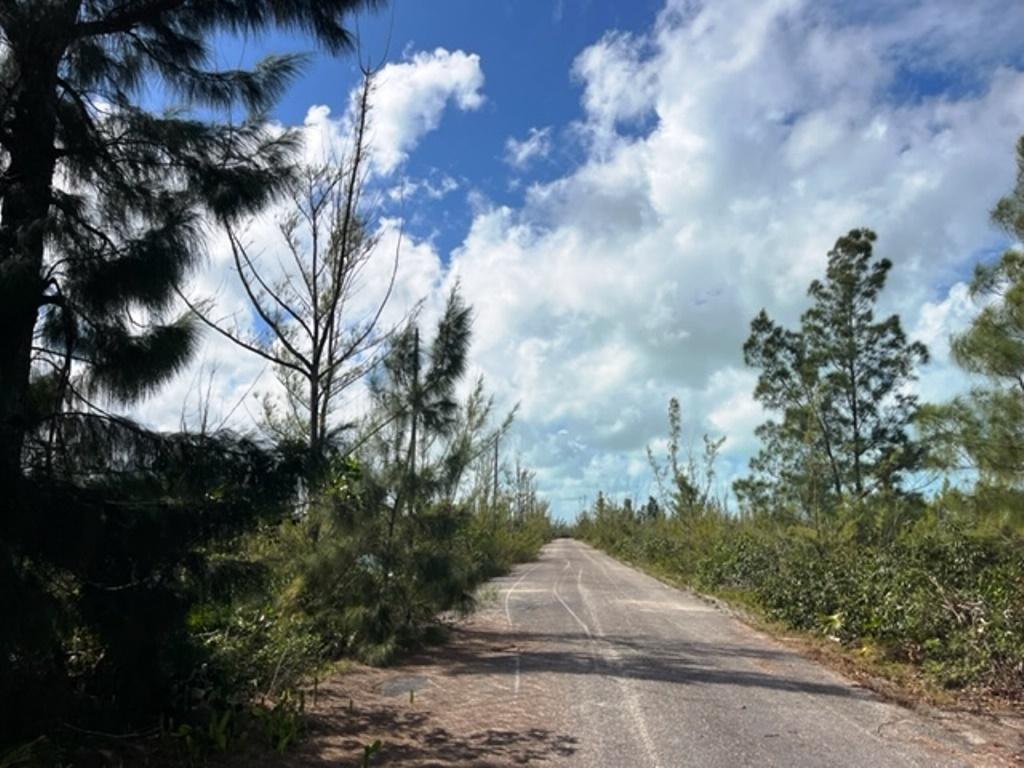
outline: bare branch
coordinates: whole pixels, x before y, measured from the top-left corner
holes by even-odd
[[[269,326],[286,350],[304,365],[307,370],[311,367],[310,360],[298,350],[289,340],[278,322],[271,317],[269,312],[265,309],[255,294],[245,275],[245,271],[242,267],[241,261],[243,256],[251,267],[252,263],[235,237],[231,228],[227,226],[228,233],[237,270],[244,288],[254,309],[262,320]],[[260,284],[264,284],[257,271],[253,269]],[[270,296],[276,301],[276,297],[271,293]]]
[[[259,347],[246,341],[236,334],[228,331],[219,324],[211,319],[194,303],[189,300],[180,290],[176,289],[176,293],[183,302],[202,323],[239,346],[274,364],[301,373],[305,373],[302,367],[282,357],[274,355]]]

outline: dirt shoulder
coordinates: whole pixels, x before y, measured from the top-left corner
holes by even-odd
[[[422,651],[389,668],[373,668],[359,665],[321,685],[310,711],[309,734],[295,750],[272,764],[292,766],[361,766],[364,748],[380,739],[381,747],[368,764],[395,766],[500,766],[530,764],[564,764],[576,751],[574,739],[568,735],[560,705],[549,696],[514,695],[516,652],[528,652],[529,637],[510,637],[507,624],[497,606],[485,606],[466,619],[453,624],[448,642]]]

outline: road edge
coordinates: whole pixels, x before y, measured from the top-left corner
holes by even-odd
[[[877,673],[855,657],[855,651],[830,643],[826,639],[785,627],[725,598],[697,590],[689,584],[646,566],[615,555],[580,539],[574,540],[650,577],[667,586],[694,597],[754,630],[761,632],[807,659],[846,679],[850,684],[870,691],[883,700],[933,720],[944,720],[950,715],[986,722],[992,727],[1016,736],[1019,741],[1019,745],[996,744],[1010,750],[1009,758],[1024,767],[1024,711],[1007,702],[953,696],[947,701],[935,697],[934,687],[928,685],[919,673],[904,665],[904,670],[913,675],[920,688],[911,687]]]

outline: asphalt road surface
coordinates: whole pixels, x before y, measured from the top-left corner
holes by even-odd
[[[426,648],[388,669],[356,666],[326,682],[313,699],[311,732],[297,750],[273,766],[361,766],[364,747],[380,740],[382,747],[369,764],[393,768],[530,766],[740,768],[744,766],[814,767],[964,766],[1002,767],[1024,765],[1024,718],[1009,712],[998,720],[979,714],[930,710],[914,711],[886,701],[691,594],[671,588],[579,542],[562,539],[545,546],[537,562],[521,565],[483,589],[478,611],[454,624],[448,642]]]
[[[984,751],[984,740],[949,728],[937,720],[884,701],[692,595],[667,586],[579,542],[563,539],[546,546],[540,561],[522,566],[499,581],[495,617],[511,644],[482,670],[500,678],[500,699],[487,704],[495,712],[520,711],[570,738],[573,747],[551,761],[583,766],[701,766],[707,768],[745,766],[929,766],[1003,764]]]

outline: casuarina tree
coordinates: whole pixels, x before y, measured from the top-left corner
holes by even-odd
[[[303,30],[329,51],[342,51],[352,44],[345,17],[374,0],[1,0],[0,5],[0,338],[0,486],[6,494],[0,515],[0,601],[12,607],[0,633],[0,718],[11,735],[72,714],[113,729],[170,709],[170,696],[199,651],[184,635],[184,617],[200,589],[211,542],[236,534],[260,514],[277,514],[292,492],[295,463],[290,454],[224,437],[158,436],[98,409],[131,402],[157,387],[189,360],[199,328],[190,313],[174,314],[176,292],[203,255],[203,234],[210,222],[229,222],[258,209],[289,186],[296,135],[267,124],[266,111],[303,63],[300,56],[271,56],[250,69],[224,70],[212,66],[217,36],[258,33],[278,26]]]

